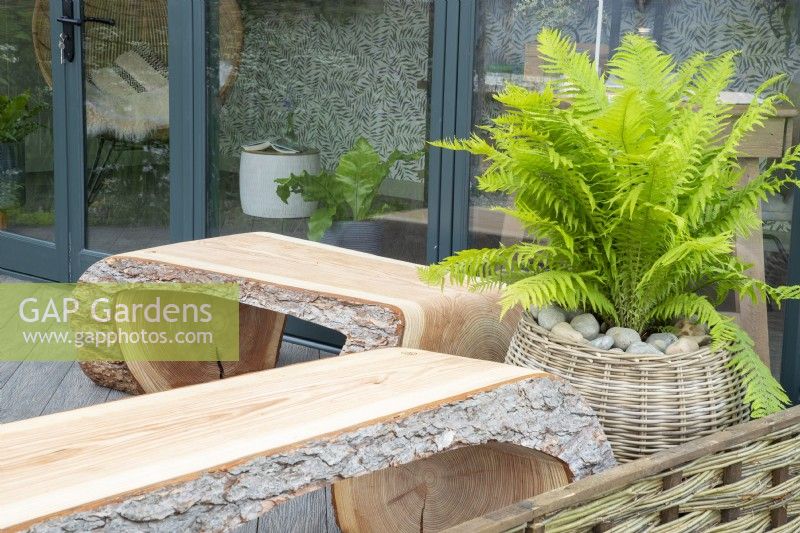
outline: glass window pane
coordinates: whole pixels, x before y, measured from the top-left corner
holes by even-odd
[[[87,248],[108,253],[117,253],[169,243],[170,184],[169,169],[169,114],[167,4],[165,0],[119,1],[84,0],[84,16],[116,20],[114,27],[94,22],[84,25],[84,74],[86,133],[86,228]]]
[[[431,0],[325,0],[315,1],[251,0],[238,3],[221,0],[210,3],[208,45],[216,70],[208,76],[210,92],[216,96],[210,116],[211,176],[209,183],[209,230],[213,235],[265,230],[302,238],[309,237],[309,219],[324,203],[310,204],[293,194],[286,205],[277,195],[275,179],[308,173],[312,184],[328,183],[337,187],[357,177],[358,187],[336,195],[334,225],[322,236],[323,241],[417,262],[425,262],[427,213],[425,157],[392,163],[384,170],[372,168],[364,177],[357,174],[372,162],[385,161],[395,150],[407,154],[423,150],[428,136]],[[264,147],[247,152],[242,146],[259,143]],[[344,157],[345,164],[336,172]]]
[[[0,4],[0,97],[16,98],[25,93],[30,95],[30,105],[43,107],[24,128],[13,131],[4,130],[0,143],[0,230],[48,241],[54,241],[54,190],[53,186],[52,97],[49,57],[50,39],[46,1],[43,9],[28,0],[6,0]]]

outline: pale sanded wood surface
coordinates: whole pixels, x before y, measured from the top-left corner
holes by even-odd
[[[378,531],[391,531],[395,533],[417,533],[421,531],[438,531],[545,492],[562,487],[570,482],[570,475],[564,464],[539,452],[517,446],[504,444],[491,444],[453,450],[411,463],[335,483],[333,487],[333,497],[337,522],[343,531],[349,533],[368,533]]]
[[[84,282],[172,282],[205,283],[232,282],[239,284],[241,303],[306,320],[344,333],[346,340],[342,353],[352,353],[385,347],[402,346],[496,361],[503,359],[519,318],[519,310],[512,310],[500,319],[499,292],[474,293],[459,287],[431,287],[418,280],[418,265],[269,233],[251,233],[175,244],[113,256],[95,264],[80,278]],[[145,391],[125,363],[91,361],[81,364],[84,371],[99,384],[134,393]],[[113,346],[103,357],[123,361],[123,354]]]
[[[0,528],[19,528],[48,516],[52,526],[64,515],[122,520],[130,516],[133,498],[139,504],[136,516],[157,520],[200,520],[194,513],[209,513],[216,521],[208,530],[221,530],[263,513],[285,498],[324,485],[324,481],[369,472],[369,461],[375,470],[429,456],[469,436],[476,445],[493,440],[529,442],[562,459],[577,477],[612,466],[613,458],[595,417],[573,390],[558,380],[506,365],[404,349],[392,349],[282,368],[19,422],[3,426],[4,455],[0,459],[0,494]],[[291,453],[308,453],[316,449],[309,464],[326,472],[320,479],[279,475],[288,464],[295,465]],[[278,493],[264,493],[258,476],[289,486]],[[187,498],[196,502],[229,501],[223,508],[186,508]],[[353,453],[364,453],[358,461],[346,454],[337,461],[341,444],[335,439],[346,439]],[[395,438],[405,444],[400,446],[380,440]],[[102,513],[87,511],[104,505]],[[469,419],[469,424],[460,427],[457,422]],[[257,506],[252,498],[266,502]],[[262,472],[266,465],[276,470]],[[442,442],[435,431],[445,434]]]

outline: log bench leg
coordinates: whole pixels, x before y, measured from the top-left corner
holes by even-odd
[[[239,341],[240,357],[238,361],[204,361],[182,362],[148,360],[142,351],[149,349],[147,344],[119,345],[126,362],[88,361],[80,363],[84,373],[98,384],[135,394],[158,392],[193,384],[202,383],[251,372],[275,368],[277,361],[286,320],[285,315],[265,309],[239,303]]]
[[[569,470],[564,463],[538,451],[507,443],[493,443],[455,449],[404,465],[333,483],[333,503],[337,524],[344,533],[383,531],[415,533],[445,529],[541,493],[567,485],[571,479]]]

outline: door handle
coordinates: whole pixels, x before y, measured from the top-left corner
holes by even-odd
[[[70,24],[74,26],[80,26],[87,22],[94,22],[107,25],[113,26],[117,25],[114,19],[101,18],[95,17],[86,17],[82,19],[78,19],[70,18],[66,16],[61,16],[56,19],[63,24]]]
[[[74,27],[83,25],[88,22],[92,22],[112,26],[116,26],[116,21],[110,18],[86,17],[79,19],[74,18],[74,5],[73,0],[62,0],[62,16],[55,19],[62,24],[62,31],[59,37],[59,45],[61,56],[61,63],[74,62],[75,46],[75,36]]]

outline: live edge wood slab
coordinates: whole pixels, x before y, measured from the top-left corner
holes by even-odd
[[[261,515],[288,498],[336,482],[433,457],[443,452],[479,450],[481,445],[512,447],[511,455],[528,457],[510,464],[524,468],[527,476],[542,476],[537,492],[610,468],[614,463],[612,452],[593,412],[568,384],[552,376],[502,364],[401,348],[393,348],[285,367],[3,425],[0,464],[0,531],[223,531]],[[414,532],[426,525],[426,512],[434,513],[437,501],[432,497],[413,519]],[[471,510],[470,496],[453,484],[448,498]],[[480,501],[463,519],[486,512],[486,501]],[[456,524],[438,516],[433,529]],[[476,471],[483,484],[499,483]],[[463,486],[475,486],[477,481],[466,479]],[[481,494],[492,495],[491,485]]]
[[[432,287],[420,282],[417,273],[418,265],[269,233],[250,233],[174,244],[109,257],[88,268],[80,282],[175,282],[198,283],[232,282],[240,285],[241,323],[258,324],[262,326],[241,331],[241,347],[254,346],[253,350],[242,350],[240,364],[226,372],[226,376],[274,366],[285,315],[291,315],[343,333],[347,337],[342,354],[396,346],[422,349],[502,362],[519,318],[519,311],[510,311],[501,321],[498,292],[476,294],[457,287]],[[98,384],[132,393],[153,392],[220,377],[216,363],[153,363],[141,360],[129,365],[116,347],[104,354],[110,361],[82,362],[83,371]],[[251,339],[254,330],[261,338]]]

